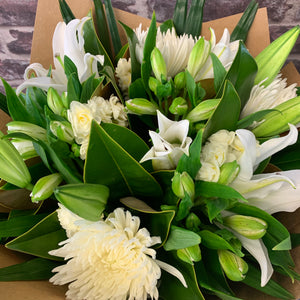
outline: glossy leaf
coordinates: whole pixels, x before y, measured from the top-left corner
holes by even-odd
[[[68,79],[72,73],[73,75],[73,73],[77,75],[77,79],[78,77],[78,71],[76,66],[72,60],[67,56],[65,54],[64,59],[64,67],[65,75],[66,75]]]
[[[215,54],[211,52],[210,54],[212,61],[213,65],[214,77],[214,87],[215,91],[219,91],[221,87],[225,77],[227,73],[226,70],[220,60]]]
[[[59,0],[60,9],[62,17],[65,23],[68,24],[71,20],[75,19],[75,17],[70,8],[65,0]]]
[[[162,192],[160,186],[152,176],[126,151],[113,139],[109,135],[106,131],[95,122],[93,121],[91,129],[90,139],[85,166],[84,175],[84,179],[86,183],[91,183],[102,184],[108,186],[111,192],[111,198],[117,198],[131,195],[153,197],[161,196]]]
[[[0,109],[4,112],[9,115],[9,111],[8,109],[6,96],[0,92]]]
[[[185,26],[185,30],[184,30],[186,34],[190,34],[194,37],[198,37],[201,33],[202,26],[203,10],[205,2],[205,0],[192,0],[191,5],[188,16],[186,20]]]
[[[116,55],[115,59],[116,63],[120,60],[118,59],[124,58],[129,48],[129,44],[127,42],[121,49],[117,55]]]
[[[170,20],[167,20],[164,22],[159,26],[161,34],[162,33],[164,33],[168,31],[169,30],[171,31],[174,26],[173,20],[169,19]]]
[[[203,135],[203,139],[205,140],[211,135],[222,129],[225,129],[231,131],[236,129],[236,125],[238,121],[241,107],[240,99],[234,87],[230,81],[226,81],[223,94],[219,104],[210,118],[207,123]]]
[[[173,16],[173,20],[176,31],[178,35],[183,35],[181,34],[185,33],[185,26],[187,14],[187,9],[188,1],[186,0],[177,0],[176,3]]]
[[[53,276],[52,270],[57,266],[61,265],[61,263],[41,258],[36,258],[25,262],[0,269],[0,281],[17,281],[40,280],[47,280]]]
[[[29,254],[36,256],[53,260],[62,260],[62,259],[48,254],[49,251],[58,248],[58,243],[66,239],[65,231],[61,226],[58,220],[56,211],[52,213],[41,221],[28,231],[6,244],[5,246],[9,249]]]
[[[148,97],[147,93],[144,88],[143,81],[140,77],[133,82],[131,84],[129,87],[129,95],[130,99],[138,98],[142,98],[147,99]]]
[[[68,90],[67,97],[69,103],[71,103],[73,101],[80,101],[81,95],[82,87],[78,78],[78,76],[76,73],[72,73],[68,78],[67,89]]]
[[[94,75],[93,75],[85,81],[82,85],[82,90],[80,102],[82,103],[86,103],[88,100],[92,98],[94,93],[97,88],[100,88],[105,78],[103,76],[99,78],[94,78]]]
[[[272,109],[267,109],[265,110],[258,111],[254,113],[253,113],[238,121],[237,126],[238,129],[243,129],[248,127],[254,123],[255,122],[257,122],[261,120],[269,113],[276,110]]]

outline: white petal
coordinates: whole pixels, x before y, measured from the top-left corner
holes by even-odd
[[[183,286],[187,288],[188,287],[184,278],[181,272],[174,267],[169,264],[166,263],[159,260],[154,261],[157,263],[159,267],[172,275],[178,278],[183,285]]]
[[[42,76],[46,77],[48,73],[48,69],[47,71],[40,63],[32,63],[34,64],[30,64],[25,70],[24,75],[24,80],[30,79],[30,76],[29,76],[32,71],[35,72],[36,76],[38,77],[42,77]]]
[[[157,117],[158,121],[159,133],[162,137],[163,136],[166,130],[174,124],[175,122],[169,119],[165,116],[159,111],[157,109]]]
[[[64,22],[59,22],[56,27],[53,35],[52,44],[54,61],[55,69],[59,69],[62,68],[61,64],[54,58],[58,56],[62,59],[63,62],[64,58],[64,44],[66,25]]]
[[[96,55],[96,56],[89,54],[91,53],[86,53],[84,56],[84,68],[83,73],[79,75],[79,78],[80,82],[83,82],[88,79],[91,75],[96,74],[96,77],[98,77],[98,70],[97,65],[98,61],[102,66],[104,62],[104,56],[102,55]]]

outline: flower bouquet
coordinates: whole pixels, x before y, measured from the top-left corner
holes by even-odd
[[[26,70],[24,82],[15,91],[3,80],[6,96],[1,95],[1,107],[13,120],[7,124],[7,134],[1,134],[0,147],[1,206],[7,208],[1,213],[0,238],[7,249],[33,255],[29,261],[0,269],[0,281],[49,279],[55,285],[68,285],[67,299],[203,299],[215,296],[221,299],[241,299],[241,292],[235,293],[237,282],[279,299],[293,299],[293,295],[271,277],[276,273],[290,277],[290,281],[300,280],[289,250],[299,245],[299,234],[289,232],[273,213],[295,211],[300,205],[300,152],[297,126],[300,122],[300,99],[297,87],[284,77],[293,67],[280,71],[300,32],[300,27],[292,28],[253,57],[244,43],[259,6],[252,0],[231,34],[225,27],[221,38],[217,38],[214,29],[210,29],[210,39],[201,35],[204,1],[195,0],[188,11],[187,1],[177,0],[173,18],[157,26],[155,13],[147,29],[119,21],[128,41],[122,44],[113,8],[109,0],[94,0],[95,16],[90,12],[80,20],[65,0],[58,0],[64,22],[57,23],[52,39],[53,65],[46,69],[35,60]]]

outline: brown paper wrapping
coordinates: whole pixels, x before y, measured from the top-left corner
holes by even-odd
[[[57,22],[61,21],[61,17],[58,4],[58,1],[40,0],[38,2],[31,56],[31,62],[40,62],[46,69],[52,63],[52,36]],[[21,282],[0,282],[1,300],[60,300],[65,299],[64,294],[67,288],[53,285],[46,281],[25,281]],[[251,29],[246,44],[251,54],[255,56],[265,48],[270,43],[269,34],[267,13],[266,8],[261,8],[258,12]],[[221,36],[225,27],[232,31],[242,14],[238,14],[232,16],[204,23],[202,34],[208,39],[210,38],[209,27],[214,29],[218,40]],[[2,246],[0,246],[0,267],[3,267],[19,263],[29,259],[29,256],[7,250]],[[133,28],[142,23],[145,29],[149,26],[150,20],[116,9],[115,10],[116,18],[129,26]],[[295,213],[282,213],[278,215],[281,221],[288,227],[291,232],[300,232],[300,208]],[[275,298],[263,295],[255,290],[243,286],[237,285],[233,288],[242,299],[270,300]],[[85,16],[93,5],[92,0],[73,0],[69,2],[72,10],[77,18],[81,18]],[[298,281],[292,284],[289,278],[278,276],[274,279],[282,284],[295,295],[296,299],[300,298],[300,285]],[[300,86],[300,75],[292,64],[290,64],[283,69],[284,76],[288,78],[289,83],[297,82]],[[300,247],[291,251],[296,264],[296,271],[300,273]],[[3,131],[5,125],[9,119],[5,114],[0,112],[0,127]],[[127,39],[123,31],[120,27],[121,38],[123,42]]]

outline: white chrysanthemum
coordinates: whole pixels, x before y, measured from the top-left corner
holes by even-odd
[[[251,91],[249,99],[241,113],[241,119],[255,112],[267,109],[271,109],[276,107],[276,106],[289,100],[296,97],[297,95],[296,83],[291,85],[287,86],[287,82],[286,78],[281,78],[282,74],[278,74],[274,80],[266,87],[264,86],[264,82],[266,79],[253,87]]]
[[[124,58],[120,58],[122,59],[119,59],[117,66],[115,70],[115,74],[118,79],[118,82],[121,89],[124,93],[128,93],[128,89],[131,83],[131,59],[128,60]]]
[[[195,39],[190,35],[184,34],[178,37],[173,27],[172,30],[168,30],[168,31],[162,34],[159,28],[157,32],[156,42],[156,46],[160,51],[163,57],[166,64],[168,77],[175,77],[175,75],[185,70],[187,65],[190,53],[195,43]],[[142,63],[143,57],[143,52],[145,41],[147,36],[148,30],[144,31],[142,29],[141,24],[135,31],[138,39],[138,43],[136,45],[136,55],[139,62]]]
[[[114,212],[109,215],[105,221],[92,222],[80,221],[75,222],[79,229],[76,233],[67,240],[61,243],[63,247],[59,249],[51,251],[49,254],[65,258],[70,260],[65,264],[56,268],[52,271],[59,272],[50,279],[51,282],[62,285],[69,283],[69,289],[66,295],[68,299],[77,300],[124,300],[129,299],[134,300],[146,300],[148,295],[153,299],[158,299],[157,282],[161,275],[160,267],[167,268],[165,269],[181,279],[184,285],[185,282],[180,272],[173,267],[155,259],[156,251],[150,247],[160,242],[160,237],[151,237],[146,228],[139,229],[140,221],[138,217],[132,216],[130,212],[126,212],[121,208],[117,208]]]

